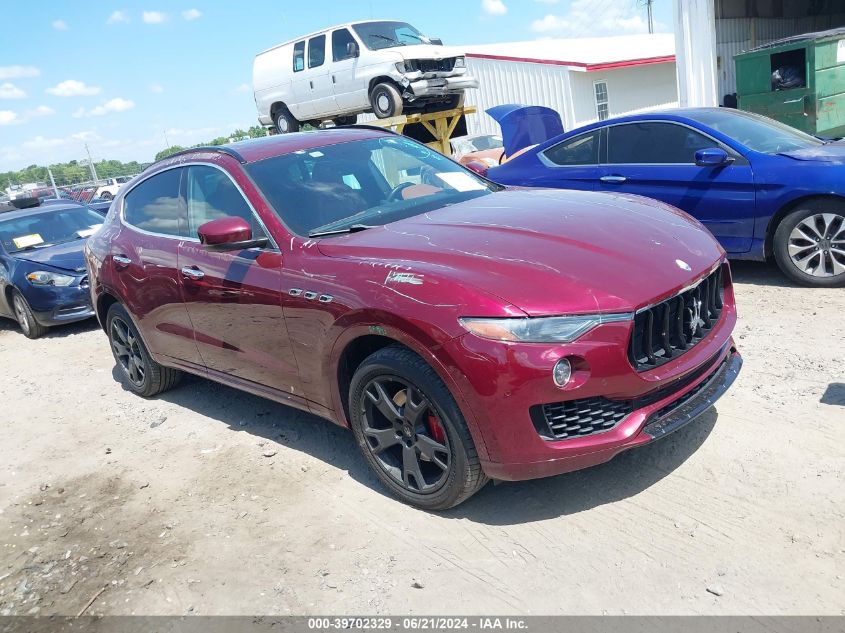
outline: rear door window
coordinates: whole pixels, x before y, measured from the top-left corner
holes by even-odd
[[[175,168],[154,175],[134,187],[125,197],[123,205],[123,216],[126,223],[142,230],[167,236],[182,237],[187,236],[187,224],[185,207],[179,193],[182,168]]]
[[[293,71],[298,72],[304,70],[305,64],[305,41],[295,43],[293,51]]]
[[[326,38],[325,34],[311,38],[308,42],[308,68],[314,68],[323,65],[325,58]]]

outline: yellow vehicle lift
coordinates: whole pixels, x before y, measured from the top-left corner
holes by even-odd
[[[446,156],[451,156],[450,140],[462,116],[476,113],[478,109],[474,106],[465,106],[459,108],[431,113],[419,114],[418,113],[368,121],[366,124],[387,128],[401,134],[404,132],[406,125],[421,125],[435,139],[425,144]]]

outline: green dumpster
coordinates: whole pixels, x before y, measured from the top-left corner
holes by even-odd
[[[739,54],[735,56],[737,87],[737,108],[761,114],[814,135],[837,138],[845,136],[845,28],[794,36],[773,42]]]

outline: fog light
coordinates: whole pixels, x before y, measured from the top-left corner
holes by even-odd
[[[553,370],[553,380],[558,387],[565,387],[571,377],[571,364],[567,359],[563,358],[556,363]]]

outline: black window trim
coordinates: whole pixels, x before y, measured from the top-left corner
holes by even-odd
[[[147,231],[132,224],[125,219],[124,212],[125,199],[137,186],[155,176],[173,169],[185,169],[180,176],[180,181],[178,194],[185,207],[185,217],[186,223],[188,214],[187,199],[187,168],[191,166],[205,166],[212,167],[222,172],[231,181],[245,201],[253,215],[265,233],[268,239],[268,245],[260,249],[281,252],[279,247],[269,230],[243,190],[227,171],[217,164],[199,160],[169,166],[148,175],[132,185],[121,197],[118,217],[122,226],[146,235],[187,242],[200,243],[199,237],[181,236],[176,236],[169,234]]]

